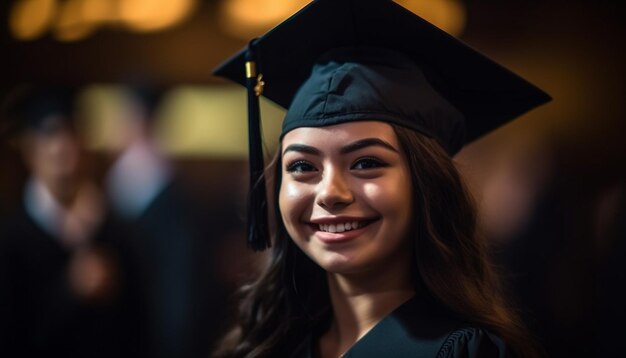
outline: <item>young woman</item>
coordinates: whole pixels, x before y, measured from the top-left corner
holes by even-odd
[[[232,332],[225,338],[217,355],[232,357],[494,357],[538,355],[519,320],[501,294],[498,279],[488,261],[486,244],[476,235],[476,211],[451,158],[465,142],[549,99],[544,93],[387,0],[317,0],[219,69],[218,73],[242,82],[240,68],[246,55],[249,89],[263,85],[251,69],[254,57],[261,57],[268,97],[289,109],[283,124],[280,149],[273,164],[273,191],[270,206],[274,208],[272,251],[267,267],[254,282],[243,288],[238,320]],[[269,246],[264,227],[269,226],[264,216],[265,184],[254,177],[258,159],[251,158],[253,181],[250,242],[256,249]],[[411,50],[401,44],[416,37],[433,45],[433,53]],[[252,121],[251,141],[259,134]],[[291,43],[289,33],[299,37],[297,44]],[[301,57],[283,60],[287,53]],[[474,83],[477,75],[486,83]],[[310,27],[325,20],[323,27]],[[455,63],[468,67],[459,71]],[[460,56],[450,63],[449,56]]]

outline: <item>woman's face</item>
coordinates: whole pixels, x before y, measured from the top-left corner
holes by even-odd
[[[412,209],[411,196],[412,192],[409,166],[394,131],[390,125],[382,122],[368,121],[341,124],[318,128],[305,127],[292,130],[284,136],[282,146],[282,178],[279,195],[279,205],[282,219],[290,236],[303,251],[325,270],[335,273],[361,273],[380,268],[391,262],[410,259],[411,246],[408,237]]]

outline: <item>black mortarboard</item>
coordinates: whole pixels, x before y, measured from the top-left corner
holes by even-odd
[[[479,53],[458,40],[390,0],[316,0],[259,39],[251,41],[248,47],[216,69],[215,74],[235,81],[248,87],[251,187],[248,241],[253,249],[263,249],[269,246],[265,202],[265,187],[262,180],[263,158],[259,127],[258,98],[260,93],[288,110],[283,126],[282,134],[299,127],[323,126],[365,119],[386,121],[414,129],[434,138],[452,155],[467,143],[537,106],[551,100],[548,95],[525,80]]]

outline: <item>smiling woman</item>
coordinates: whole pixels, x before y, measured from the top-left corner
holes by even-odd
[[[259,148],[256,98],[267,81],[265,96],[288,108],[282,129],[281,146],[274,163],[272,204],[268,204],[259,157],[251,156],[252,189],[248,240],[251,247],[258,250],[273,246],[267,267],[254,282],[242,289],[243,297],[236,325],[216,355],[236,357],[533,357],[540,354],[500,291],[499,281],[487,258],[487,246],[476,233],[476,209],[451,158],[464,144],[550,99],[545,93],[388,0],[316,0],[218,69],[217,73],[248,84],[251,114],[251,155]],[[254,57],[262,58],[263,79],[256,79]],[[271,226],[264,210],[270,205],[276,210]],[[274,228],[271,241],[266,227]],[[247,79],[242,78],[245,61]]]
[[[297,246],[326,271],[334,273],[369,274],[381,274],[395,268],[404,270],[408,267],[410,248],[407,236],[410,223],[411,203],[411,186],[408,164],[393,130],[389,124],[378,122],[354,122],[319,128],[298,128],[286,134],[283,141],[281,184],[279,191],[279,207],[286,230]]]

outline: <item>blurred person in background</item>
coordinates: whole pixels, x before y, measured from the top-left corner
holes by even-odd
[[[171,160],[162,150],[154,133],[158,110],[164,90],[146,86],[127,86],[125,95],[124,107],[121,112],[119,146],[115,151],[115,159],[105,179],[105,186],[112,213],[125,228],[125,233],[118,239],[125,252],[124,268],[134,285],[136,302],[141,309],[142,322],[146,343],[146,351],[149,357],[204,357],[208,356],[219,319],[221,290],[212,274],[210,240],[198,230],[196,209],[176,176]]]
[[[571,296],[566,281],[556,274],[564,258],[571,257],[574,236],[565,234],[566,208],[561,207],[564,200],[558,197],[563,192],[555,185],[557,172],[553,150],[547,143],[541,143],[535,138],[525,138],[519,135],[518,139],[510,138],[497,144],[498,152],[494,156],[493,168],[486,176],[481,203],[481,226],[485,236],[494,244],[495,260],[505,273],[510,296],[515,298],[531,329],[552,356],[564,350],[565,342],[555,343],[559,334],[572,328],[558,326],[555,312],[569,307],[561,302],[581,302],[582,296]],[[570,271],[580,281],[585,276],[578,269]]]
[[[626,179],[622,179],[600,193],[596,213],[596,259],[598,263],[595,279],[594,311],[595,317],[595,355],[599,357],[616,357],[622,355],[622,348],[619,342],[625,331],[623,323],[626,318],[626,308],[623,304],[626,300],[626,289],[621,283],[626,282]]]
[[[572,160],[571,154],[560,152],[554,144],[535,137],[518,135],[517,139],[509,138],[498,143],[493,168],[485,180],[481,205],[484,234],[494,244],[496,263],[505,271],[510,297],[515,297],[533,333],[541,342],[550,357],[592,356],[605,357],[620,356],[621,346],[615,343],[625,330],[621,326],[624,319],[624,290],[619,283],[624,281],[625,246],[624,211],[626,207],[623,182],[599,176],[597,180],[607,184],[607,189],[594,188],[592,183],[572,179],[573,175],[567,172],[567,162]],[[495,146],[484,150],[494,152]]]
[[[21,128],[18,138],[21,152],[30,176],[25,184],[22,205],[0,225],[0,356],[24,356],[107,357],[119,355],[123,337],[120,333],[117,294],[118,282],[117,267],[114,252],[106,242],[106,235],[102,225],[104,211],[100,192],[85,173],[85,159],[81,144],[74,128],[73,108],[75,91],[70,88],[31,88],[21,92],[11,109],[11,114]]]

